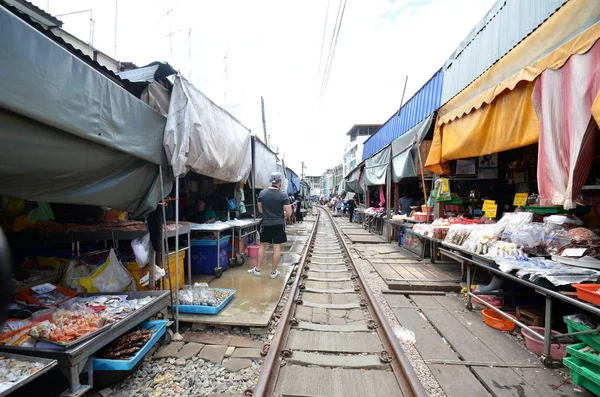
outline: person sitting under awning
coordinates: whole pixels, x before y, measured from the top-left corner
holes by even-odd
[[[195,223],[213,223],[217,220],[217,216],[215,212],[211,208],[207,206],[206,202],[202,198],[196,202],[196,208],[188,212],[184,218],[186,220]]]

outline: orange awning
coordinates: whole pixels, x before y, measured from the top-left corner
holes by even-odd
[[[506,79],[486,89],[494,81],[518,65],[523,65],[523,59],[532,59],[558,43],[562,42],[583,23],[600,15],[600,0],[571,0],[510,52],[464,90],[439,109],[432,147],[426,162],[426,168],[439,174],[449,173],[447,161],[485,155],[512,149],[535,143],[539,136],[538,122],[531,100],[531,94],[535,80],[545,69],[558,69],[564,65],[571,55],[586,53],[600,37],[600,22],[595,23],[585,30],[542,58],[521,69]],[[597,111],[600,117],[600,101]]]

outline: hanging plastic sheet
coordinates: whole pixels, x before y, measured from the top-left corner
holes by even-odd
[[[395,184],[404,178],[411,177],[416,177],[418,174],[418,160],[420,145],[430,128],[432,120],[432,114],[424,120],[408,131],[400,137],[393,141],[391,145],[392,165],[392,179]]]
[[[289,195],[293,195],[300,191],[300,179],[296,173],[292,170],[290,168],[286,168],[286,172],[288,180],[287,192]]]
[[[256,184],[255,188],[259,189],[263,189],[271,186],[270,177],[271,173],[275,171],[281,171],[277,163],[277,155],[273,152],[261,141],[257,137],[254,140],[254,160],[253,171],[255,174],[254,179]],[[253,178],[250,178],[251,183]]]
[[[246,181],[250,172],[252,164],[251,153],[251,137],[248,129],[226,111],[215,104],[200,91],[179,74],[175,77],[164,136],[164,143],[165,151],[170,162],[175,176],[183,176],[190,171],[225,181],[232,182]]]
[[[360,183],[360,178],[364,168],[361,164],[349,173],[347,177],[345,178],[346,188],[349,192],[364,194],[364,190]]]
[[[0,120],[0,181],[0,194],[36,201],[104,206],[127,211],[138,217],[154,209],[160,200],[159,166],[168,167],[162,144],[165,119],[131,94],[4,8],[0,5],[0,24],[3,33],[0,37]],[[165,178],[165,191],[171,191],[172,179]]]
[[[597,126],[591,117],[592,99],[596,97],[600,89],[600,42],[597,42],[586,54],[572,56],[564,66],[557,70],[547,70],[537,79],[533,95],[533,101],[540,123],[540,132],[538,166],[538,183],[541,206],[561,205],[568,209],[575,208],[574,199],[581,189],[589,172],[593,159]]]
[[[370,158],[365,160],[364,177],[366,186],[382,185],[386,185],[387,170],[389,165],[391,153],[391,146],[389,145],[381,151]]]

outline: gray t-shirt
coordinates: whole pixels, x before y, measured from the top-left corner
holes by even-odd
[[[258,200],[262,205],[262,226],[285,225],[284,210],[284,205],[290,205],[290,200],[286,194],[282,190],[266,188],[268,189],[263,189],[259,195]]]

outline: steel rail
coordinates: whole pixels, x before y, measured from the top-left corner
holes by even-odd
[[[325,210],[328,214],[348,259],[358,276],[357,280],[359,283],[364,295],[366,295],[366,301],[372,314],[373,314],[378,325],[377,330],[379,336],[385,349],[392,352],[392,357],[395,358],[390,364],[400,386],[402,393],[407,397],[427,397],[428,395],[422,385],[410,362],[404,352],[385,316],[378,304],[375,296],[370,288],[366,279],[362,272],[355,262],[337,224],[334,220],[332,215]]]
[[[404,396],[409,397],[428,397],[426,393],[379,306],[375,297],[368,285],[364,276],[356,264],[345,241],[338,227],[333,218],[326,209],[320,209],[326,212],[338,239],[339,245],[357,276],[356,280],[365,299],[370,312],[374,317],[377,324],[376,331],[386,352],[391,352],[390,355],[393,359],[390,364],[399,386]],[[316,240],[318,223],[321,218],[320,210],[318,216],[301,258],[288,300],[281,315],[280,321],[259,375],[259,379],[254,391],[249,389],[244,392],[243,397],[265,397],[273,395],[282,361],[280,354],[282,342],[286,340],[288,333],[291,328],[290,323],[293,308],[301,291],[299,287],[303,279],[304,267]]]
[[[282,341],[285,341],[289,330],[289,322],[291,318],[293,306],[300,292],[299,286],[302,280],[303,268],[306,262],[307,256],[314,242],[321,214],[319,210],[318,215],[296,270],[296,275],[290,291],[289,297],[283,310],[273,339],[270,344],[268,353],[262,365],[257,384],[254,391],[247,389],[243,394],[244,397],[264,397],[271,396],[275,387],[277,378],[281,364],[281,358],[279,354]]]

